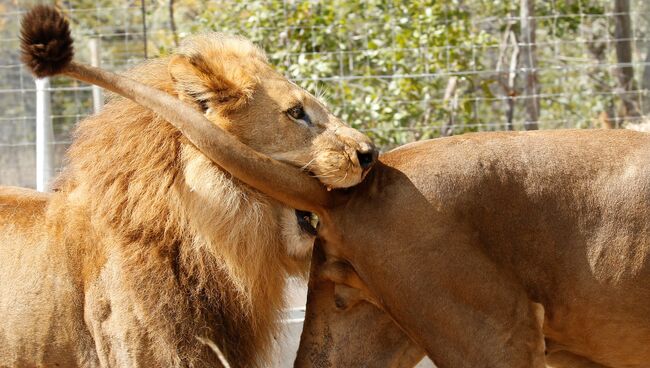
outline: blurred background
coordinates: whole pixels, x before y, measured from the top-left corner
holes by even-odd
[[[146,59],[169,54],[186,35],[211,30],[245,35],[263,48],[280,71],[310,91],[323,97],[337,116],[370,136],[384,150],[415,140],[479,131],[578,128],[615,128],[644,125],[650,113],[650,0],[466,0],[424,1],[350,0],[312,1],[86,0],[44,1],[0,0],[0,185],[37,186],[37,157],[41,179],[55,176],[64,164],[64,155],[76,123],[102,106],[102,92],[66,78],[55,78],[40,86],[38,107],[36,82],[19,61],[19,29],[22,12],[35,3],[54,3],[71,19],[78,59],[120,72]],[[303,282],[292,280],[291,306],[286,318],[286,337],[280,343],[277,366],[291,366],[301,327],[304,299]],[[46,124],[45,156],[37,156],[37,116]],[[43,157],[50,162],[43,166]]]
[[[337,116],[367,133],[384,149],[416,140],[473,131],[615,127],[644,122],[650,111],[650,2],[646,0],[501,0],[397,1],[375,0],[292,1],[104,0],[43,1],[58,5],[72,20],[78,58],[87,62],[95,61],[105,68],[121,71],[143,60],[167,54],[188,34],[207,31],[220,31],[245,35],[262,47],[279,70],[309,90],[323,96]],[[20,16],[34,1],[0,0],[0,184],[35,187],[35,82],[19,61],[18,40]],[[46,89],[53,132],[51,147],[53,176],[60,170],[74,124],[94,111],[91,87],[63,78],[54,78]]]

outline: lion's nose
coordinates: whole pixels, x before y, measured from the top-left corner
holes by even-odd
[[[365,170],[371,167],[375,162],[378,156],[378,153],[376,149],[372,147],[364,147],[366,148],[357,150],[357,155],[358,161],[362,169]]]

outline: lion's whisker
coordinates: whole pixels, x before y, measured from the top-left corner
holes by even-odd
[[[317,174],[318,175],[326,175],[334,173],[340,171],[340,169],[336,168],[335,169]]]
[[[347,178],[348,174],[348,172],[347,170],[343,178],[340,178],[337,182],[337,183],[343,181]]]
[[[304,171],[308,169],[312,163],[316,160],[316,157],[312,159],[300,168],[300,169]]]

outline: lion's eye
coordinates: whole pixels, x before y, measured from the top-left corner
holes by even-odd
[[[201,98],[201,94],[197,93],[194,93],[190,92],[189,94],[192,99],[197,102],[203,113],[204,112],[205,113],[208,109],[209,108],[207,99]]]
[[[205,113],[208,109],[208,105],[207,101],[203,100],[198,100],[199,105],[202,111],[203,112]]]
[[[293,107],[286,111],[287,115],[291,118],[295,120],[301,120],[309,124],[311,124],[310,118],[309,117],[304,110],[303,106],[298,105]]]

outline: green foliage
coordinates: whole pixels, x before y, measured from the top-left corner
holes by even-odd
[[[266,50],[272,63],[283,73],[314,93],[323,95],[334,113],[353,126],[365,131],[380,145],[387,148],[415,140],[440,136],[444,126],[453,120],[452,133],[505,129],[509,97],[514,98],[514,129],[521,129],[526,115],[522,76],[520,65],[515,69],[518,77],[512,90],[505,87],[514,46],[508,42],[506,32],[519,33],[520,1],[506,0],[395,1],[389,0],[343,1],[284,1],[174,0],[174,12],[178,38],[197,32],[216,31],[245,35]],[[610,40],[614,31],[610,0],[555,0],[536,2],[538,82],[541,93],[540,128],[590,127],[601,112],[611,112],[617,101],[613,91],[617,85],[610,66],[617,61]],[[127,1],[118,5],[108,0],[75,0],[73,9],[65,2],[77,29],[77,42],[94,37],[101,37],[103,59],[110,67],[121,69],[143,56],[142,19],[139,1]],[[166,55],[173,49],[175,38],[170,29],[169,0],[146,0],[146,13],[149,56]],[[88,112],[91,104],[84,101],[85,95],[72,100],[68,96],[57,102],[59,114],[73,116],[75,108]],[[445,92],[453,76],[457,78],[456,90],[445,99]],[[649,27],[641,18],[634,26],[638,35]],[[648,6],[641,0],[633,0],[633,8]],[[64,124],[73,124],[77,119],[71,116]],[[637,66],[637,75],[643,74],[643,67]],[[646,50],[645,44],[638,44],[639,49]],[[636,52],[638,60],[646,55]]]
[[[436,1],[399,1],[369,0],[362,3],[337,0],[324,2],[258,2],[222,4],[209,3],[196,16],[196,21],[183,31],[190,33],[210,30],[243,34],[267,50],[271,60],[279,69],[311,91],[323,92],[335,113],[350,124],[366,131],[381,145],[392,146],[416,139],[436,136],[445,113],[440,96],[449,74],[484,68],[476,55],[478,48],[494,46],[498,40],[473,24],[470,9],[453,3],[444,5]],[[460,114],[473,114],[472,104],[462,104]]]

